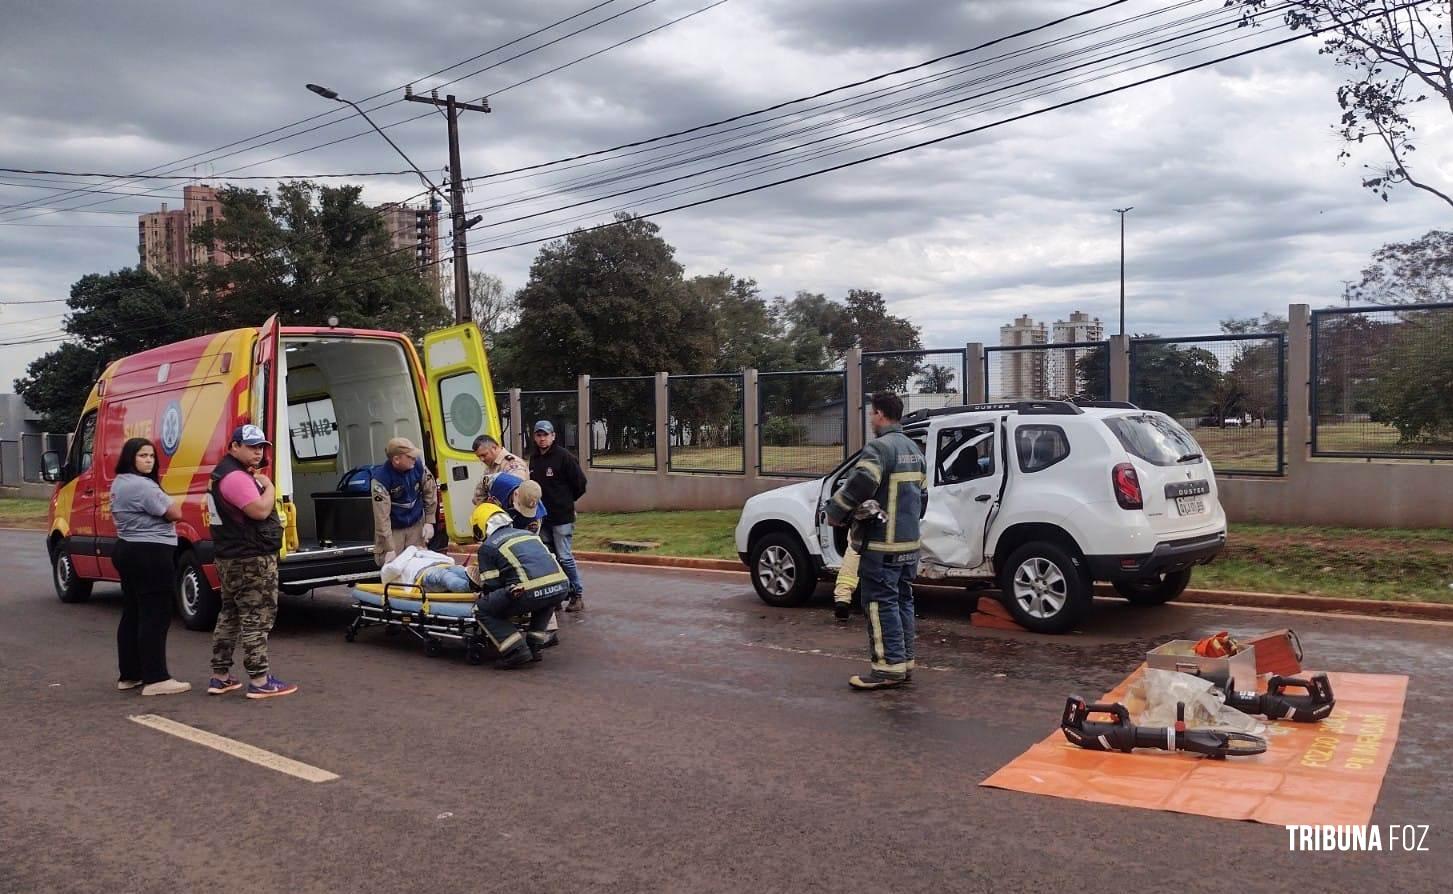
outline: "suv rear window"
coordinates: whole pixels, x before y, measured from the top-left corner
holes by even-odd
[[[1107,417],[1105,423],[1128,452],[1145,461],[1158,466],[1172,466],[1187,458],[1199,458],[1202,452],[1195,440],[1179,424],[1164,416],[1148,414]]]

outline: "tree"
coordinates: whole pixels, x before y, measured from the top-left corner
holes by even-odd
[[[1217,358],[1204,348],[1157,342],[1132,343],[1131,401],[1142,408],[1159,411],[1180,419],[1215,411],[1219,405],[1235,403],[1235,387],[1224,382]],[[1077,362],[1077,372],[1089,394],[1109,394],[1109,357],[1107,348],[1097,347],[1084,352]],[[1135,339],[1153,339],[1155,335],[1137,334]]]
[[[1292,30],[1327,30],[1321,53],[1332,57],[1337,65],[1347,70],[1347,77],[1336,93],[1343,115],[1335,128],[1344,142],[1339,158],[1350,158],[1355,147],[1369,141],[1387,153],[1384,165],[1365,165],[1363,185],[1386,201],[1390,190],[1402,183],[1432,195],[1453,208],[1453,189],[1430,182],[1426,173],[1414,174],[1409,161],[1415,150],[1415,127],[1409,116],[1414,106],[1436,97],[1453,113],[1453,51],[1448,47],[1453,24],[1453,4],[1413,4],[1403,0],[1291,0],[1283,19]],[[1243,6],[1243,25],[1257,25],[1270,4],[1267,0],[1225,0],[1225,6]]]
[[[518,323],[519,312],[516,294],[506,292],[502,279],[487,272],[476,271],[469,274],[471,315],[485,337],[486,344],[492,344],[495,336]]]
[[[31,362],[24,376],[13,383],[16,391],[43,419],[44,426],[51,431],[72,431],[91,387],[110,361],[159,345],[199,335],[213,327],[213,314],[208,306],[189,305],[188,295],[176,281],[160,279],[140,268],[126,268],[110,274],[85,274],[72,286],[67,303],[70,312],[62,325],[75,339]]]
[[[1353,304],[1413,304],[1453,302],[1453,230],[1433,230],[1410,242],[1386,244],[1373,253],[1371,264],[1363,270],[1359,281],[1346,287],[1345,297]]]
[[[954,391],[954,383],[958,373],[951,367],[938,364],[925,364],[919,372],[919,381],[918,394],[942,394]]]
[[[1403,314],[1384,349],[1377,355],[1370,410],[1371,420],[1396,427],[1401,444],[1453,444],[1453,350],[1449,349],[1449,331],[1432,311]]]
[[[190,286],[199,298],[210,302],[216,315],[214,328],[257,325],[274,313],[287,325],[326,325],[332,316],[343,326],[401,331],[417,338],[452,321],[429,272],[415,265],[413,248],[395,249],[383,218],[361,201],[361,186],[322,187],[303,180],[280,184],[275,192],[229,187],[218,192],[224,216],[196,227],[191,234],[195,244],[215,244],[233,260],[225,266],[205,265],[190,275]]]

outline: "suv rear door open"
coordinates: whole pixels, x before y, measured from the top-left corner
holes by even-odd
[[[928,458],[929,476],[929,501],[922,527],[922,554],[921,575],[933,576],[932,566],[939,565],[957,569],[975,568],[984,561],[985,528],[1002,483],[1004,472],[998,453],[998,421],[991,420],[972,424],[946,424],[930,429]]]

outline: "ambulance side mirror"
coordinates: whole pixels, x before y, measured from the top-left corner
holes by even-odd
[[[59,454],[54,451],[47,451],[41,457],[41,476],[44,481],[52,483],[60,481],[62,476],[62,466]]]

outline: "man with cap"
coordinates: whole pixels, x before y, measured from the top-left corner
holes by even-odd
[[[298,689],[269,674],[268,638],[276,617],[278,601],[278,556],[284,532],[277,514],[275,486],[261,471],[265,449],[271,445],[263,431],[255,425],[242,425],[233,432],[228,451],[211,473],[207,502],[211,533],[221,585],[221,604],[214,631],[208,695],[221,695],[243,687],[231,674],[234,651],[240,641],[244,655],[243,666],[250,679],[245,696],[251,700],[289,695]]]
[[[530,478],[539,484],[547,517],[540,536],[553,550],[570,583],[570,595],[564,611],[575,613],[584,609],[583,588],[572,550],[573,527],[576,519],[575,504],[586,492],[587,481],[576,458],[563,447],[556,444],[555,428],[549,420],[539,420],[533,426],[532,437],[536,449],[530,457]]]
[[[425,548],[433,536],[438,497],[436,481],[422,462],[422,452],[406,437],[394,437],[385,447],[386,461],[372,468],[371,488],[375,536],[374,555],[380,567],[391,561],[408,545]]]
[[[538,483],[508,472],[502,472],[492,478],[486,494],[486,501],[507,510],[515,527],[539,534],[546,516],[546,510],[541,500],[541,489]]]

